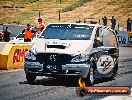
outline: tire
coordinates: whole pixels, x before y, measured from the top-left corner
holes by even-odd
[[[113,79],[117,76],[118,68],[118,64],[116,64],[111,76],[111,79]]]
[[[84,80],[85,80],[86,86],[90,86],[94,84],[94,68],[91,66],[89,70],[89,72],[87,76]]]
[[[29,84],[30,83],[34,83],[36,78],[36,76],[35,75],[27,74],[26,73],[26,78]]]

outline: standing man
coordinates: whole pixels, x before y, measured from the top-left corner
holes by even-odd
[[[113,29],[114,31],[116,24],[116,18],[115,20],[114,16],[112,16],[111,23],[111,29]]]
[[[127,23],[127,32],[131,32],[132,24],[131,26],[132,22],[130,19],[131,18],[128,18]]]
[[[39,27],[38,31],[42,32],[42,31],[46,26],[42,21],[42,19],[40,18],[38,19]]]
[[[24,35],[24,42],[31,42],[31,41],[33,34],[34,33],[35,33],[34,29],[33,31],[30,24],[27,24],[27,28],[26,28],[21,32],[26,34],[22,34]]]
[[[102,19],[103,21],[103,25],[106,26],[107,26],[107,19],[105,15]]]
[[[7,28],[9,27],[6,27],[3,32],[3,39],[5,42],[9,42],[10,41],[10,37],[11,33],[9,29]]]
[[[38,38],[40,33],[41,33],[46,26],[42,21],[42,19],[40,18],[38,19],[39,27],[37,28],[35,28],[36,34],[35,33],[36,38]]]

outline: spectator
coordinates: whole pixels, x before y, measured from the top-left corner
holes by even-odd
[[[3,32],[3,39],[5,42],[9,42],[10,41],[10,37],[11,33],[9,29],[7,28],[9,27],[6,27]]]
[[[131,26],[132,22],[130,19],[131,18],[128,18],[127,23],[127,32],[131,32],[131,30],[132,24]]]
[[[114,16],[112,16],[111,23],[111,29],[113,29],[114,31],[116,24],[116,18],[115,20]]]
[[[33,31],[30,24],[27,24],[27,28],[26,28],[22,32],[24,34],[24,42],[31,42],[31,41],[34,32],[35,33],[35,31],[34,30]],[[25,34],[24,34],[25,33]]]
[[[46,26],[42,21],[42,19],[40,18],[38,19],[39,27],[39,31],[42,32],[42,31]]]
[[[103,21],[103,25],[106,26],[107,26],[107,19],[105,15],[102,19]]]

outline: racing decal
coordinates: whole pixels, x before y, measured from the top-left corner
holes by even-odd
[[[25,58],[25,53],[29,50],[27,49],[16,49],[13,56],[13,64],[17,62],[24,62]]]
[[[117,36],[118,40],[118,43],[121,44],[127,44],[127,40],[125,36]]]
[[[97,68],[98,72],[102,74],[106,74],[110,72],[110,70],[111,72],[114,66],[114,62],[112,57],[108,55],[103,55],[98,59],[97,64]]]

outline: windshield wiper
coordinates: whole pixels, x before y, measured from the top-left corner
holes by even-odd
[[[61,40],[65,40],[67,39],[61,38],[59,39]]]

